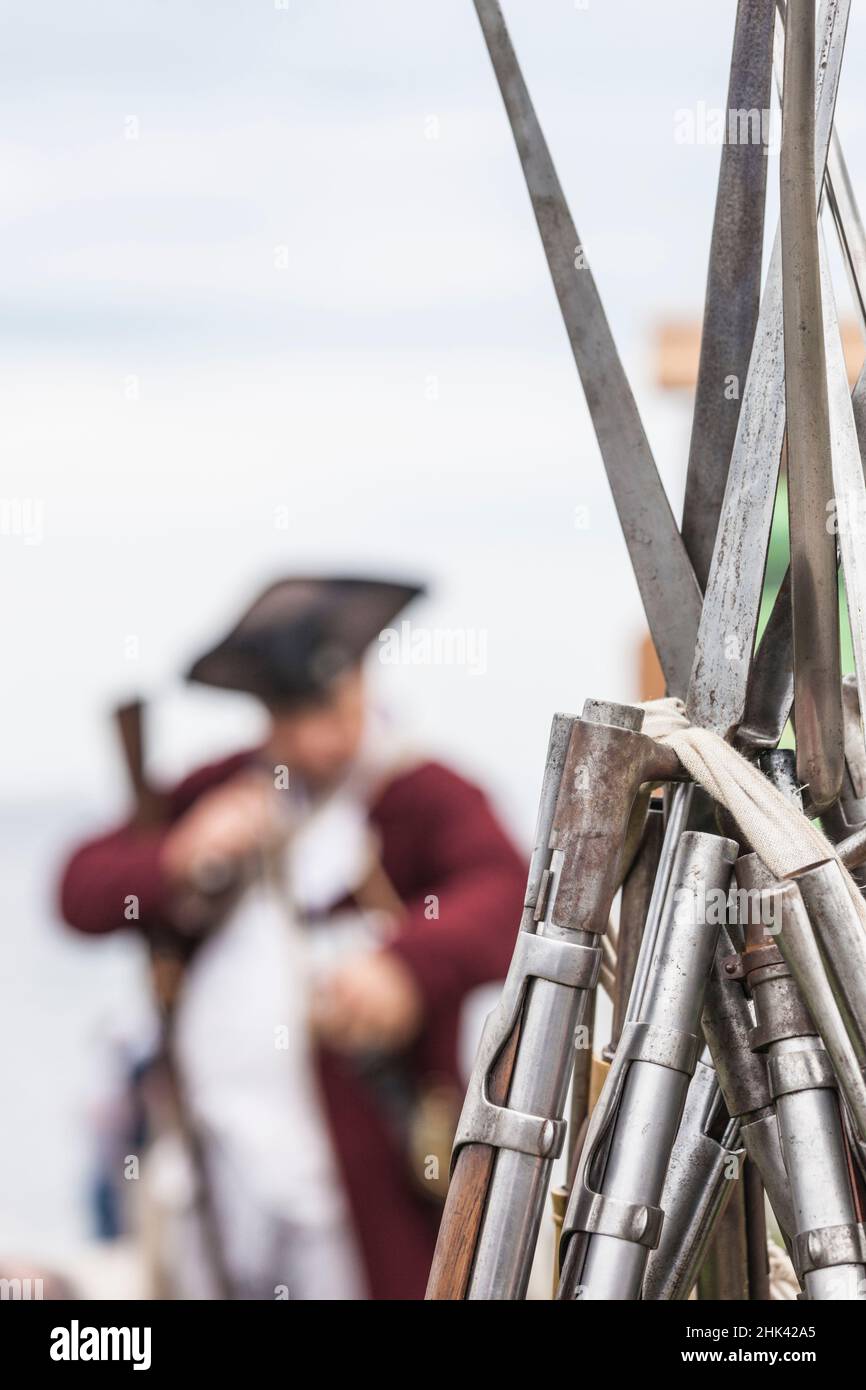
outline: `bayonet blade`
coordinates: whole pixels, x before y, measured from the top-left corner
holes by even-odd
[[[844,771],[838,590],[835,537],[827,519],[833,504],[833,477],[815,189],[814,77],[815,65],[815,0],[788,0],[784,73],[780,211],[782,256],[785,384],[787,419],[788,497],[798,778],[808,786],[814,807],[822,811],[838,797]],[[844,394],[850,411],[847,385]]]
[[[670,692],[683,695],[692,664],[701,606],[700,591],[663,486],[592,275],[517,60],[499,4],[492,0],[473,0],[512,129],[547,260],[651,632]]]
[[[753,352],[745,387],[706,596],[701,617],[687,704],[692,721],[728,737],[742,721],[758,617],[785,423],[781,238],[777,232],[761,305]],[[815,166],[816,170],[816,208],[823,182],[851,0],[824,0],[820,25],[822,39],[817,61]]]
[[[727,102],[728,127],[721,157],[709,261],[699,365],[682,521],[683,538],[701,589],[706,588],[739,414],[741,390],[746,380],[760,303],[765,201],[768,159],[762,139],[764,113],[770,109],[775,0],[738,0]],[[757,111],[762,126],[755,140],[749,122]]]
[[[866,491],[854,401],[848,387],[848,376],[826,246],[822,235],[820,239],[820,256],[831,441],[834,506],[825,518],[825,529],[837,531],[845,584],[860,709],[866,711],[866,552],[863,545],[863,531],[866,520]],[[858,407],[862,396],[862,376],[855,390]]]
[[[790,574],[789,570],[783,579],[750,672],[744,717],[738,732],[738,741],[743,745],[755,749],[776,747],[783,733],[793,702],[793,642],[790,595]],[[859,314],[866,303],[866,232],[845,162],[841,140],[834,125],[832,134],[824,187],[827,203],[831,206],[840,247]],[[861,460],[866,457],[866,372],[865,368],[850,395]],[[780,93],[782,84],[784,4],[779,0],[778,9],[781,22],[776,35],[776,78]],[[831,384],[831,428],[834,409]],[[828,360],[832,361],[832,349],[827,349]]]

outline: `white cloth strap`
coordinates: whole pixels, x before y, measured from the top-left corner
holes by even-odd
[[[829,859],[838,859],[835,848],[787,795],[775,788],[759,770],[716,733],[690,724],[682,700],[671,697],[645,702],[644,733],[673,750],[692,779],[728,810],[745,838],[777,880],[786,878],[810,866]],[[848,889],[866,927],[866,908],[859,890],[843,867]]]

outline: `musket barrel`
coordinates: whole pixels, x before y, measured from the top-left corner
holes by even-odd
[[[714,835],[686,831],[679,837],[657,934],[646,931],[624,1034],[593,1119],[564,1224],[563,1238],[576,1244],[568,1248],[559,1299],[638,1299],[650,1248],[657,1246],[665,1213],[658,1206],[700,1046],[698,1032],[705,988],[716,947],[721,919],[706,911],[713,892],[726,894],[737,847],[734,842]]]
[[[470,1143],[455,1152],[450,1182],[429,1280],[426,1298],[434,1300],[465,1299],[490,1186],[496,1150],[487,1144]],[[517,946],[521,945],[524,934],[534,932],[536,909],[550,870],[553,824],[567,754],[576,719],[557,713],[552,720]],[[514,1067],[518,1040],[518,1026],[513,1026],[505,1044],[491,1062],[487,1076],[470,1080],[469,1095],[478,1084],[485,1088],[489,1101],[496,1107],[506,1105]]]
[[[513,1300],[522,1297],[528,1283],[553,1160],[501,1148],[495,1158],[482,1231],[479,1238],[467,1297],[472,1300]],[[589,993],[536,979],[532,985],[521,1028],[523,1035],[515,1063],[508,1099],[509,1107],[528,1113],[562,1115],[569,1083],[571,1047],[563,1047],[563,1039],[570,1040],[585,1015]],[[594,945],[592,936],[580,932],[580,944]]]
[[[787,1155],[795,1218],[795,1235],[805,1236],[844,1227],[854,1230],[858,1224],[849,1177],[839,1109],[835,1093],[831,1088],[817,1088],[780,1095],[776,1103],[783,1150]],[[848,1260],[808,1271],[803,1276],[808,1297],[813,1300],[866,1299],[866,1269],[861,1261]],[[775,1059],[806,1053],[824,1057],[823,1045],[818,1038],[795,1038],[774,1043],[771,1052]],[[861,1250],[866,1250],[861,1234]]]
[[[642,1285],[642,1299],[654,1301],[681,1301],[687,1299],[696,1281],[705,1252],[736,1184],[731,1180],[731,1164],[737,1165],[743,1158],[739,1120],[729,1120],[718,1139],[710,1131],[718,1128],[725,1107],[709,1052],[706,1048],[692,1078],[660,1200],[665,1217],[659,1244],[649,1255]]]
[[[818,1025],[807,1006],[796,974],[789,966],[781,948],[790,933],[797,937],[800,964],[807,964],[807,976],[814,971],[816,950],[811,959],[802,951],[809,929],[803,901],[796,886],[790,883],[766,889],[762,901],[773,907],[767,918],[782,925],[776,935],[753,930],[743,960],[754,1001],[757,1023],[752,1045],[766,1053],[783,1154],[791,1187],[793,1254],[798,1275],[810,1299],[866,1299],[866,1229],[858,1222],[832,1059],[818,1033]]]
[[[851,889],[839,864],[833,859],[795,876],[822,954],[830,983],[840,1008],[848,1023],[848,1032],[862,1067],[866,1062],[866,925],[853,899]]]
[[[866,1140],[866,1086],[860,1061],[827,974],[824,961],[798,883],[792,882],[776,886],[772,891],[777,910],[781,912],[781,930],[777,937],[780,950],[791,970],[829,1055],[841,1089],[847,1101],[862,1143]]]
[[[565,1126],[563,1112],[577,1024],[581,1022],[602,961],[600,943],[621,877],[621,862],[632,808],[640,787],[684,776],[676,756],[639,732],[643,711],[589,701],[580,720],[573,721],[547,841],[537,837],[525,910],[512,963],[499,1003],[485,1025],[455,1141],[451,1178],[427,1298],[516,1299],[524,1296],[552,1163],[562,1148]],[[496,1071],[504,1046],[516,1035],[512,1063]]]

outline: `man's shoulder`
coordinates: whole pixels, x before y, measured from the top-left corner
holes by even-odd
[[[172,807],[175,814],[180,814],[200,796],[207,791],[229,780],[254,762],[260,751],[256,748],[247,748],[199,766],[178,782],[171,792]]]
[[[460,806],[477,806],[486,800],[479,787],[452,768],[434,759],[426,759],[395,773],[381,789],[371,810],[374,816],[395,816],[410,808],[425,805],[432,809]]]

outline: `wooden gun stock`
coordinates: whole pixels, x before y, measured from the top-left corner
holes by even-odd
[[[465,1299],[496,1151],[487,1144],[469,1144],[462,1147],[456,1160],[443,1211],[439,1234],[425,1298],[430,1301],[460,1301]],[[495,1104],[505,1105],[516,1055],[519,1026],[514,1030],[489,1079],[489,1096]]]
[[[146,771],[144,728],[145,704],[141,699],[136,699],[114,709],[114,720],[119,736],[130,787],[133,793],[135,821],[141,825],[158,825],[165,817],[165,805],[163,796],[150,783]]]

